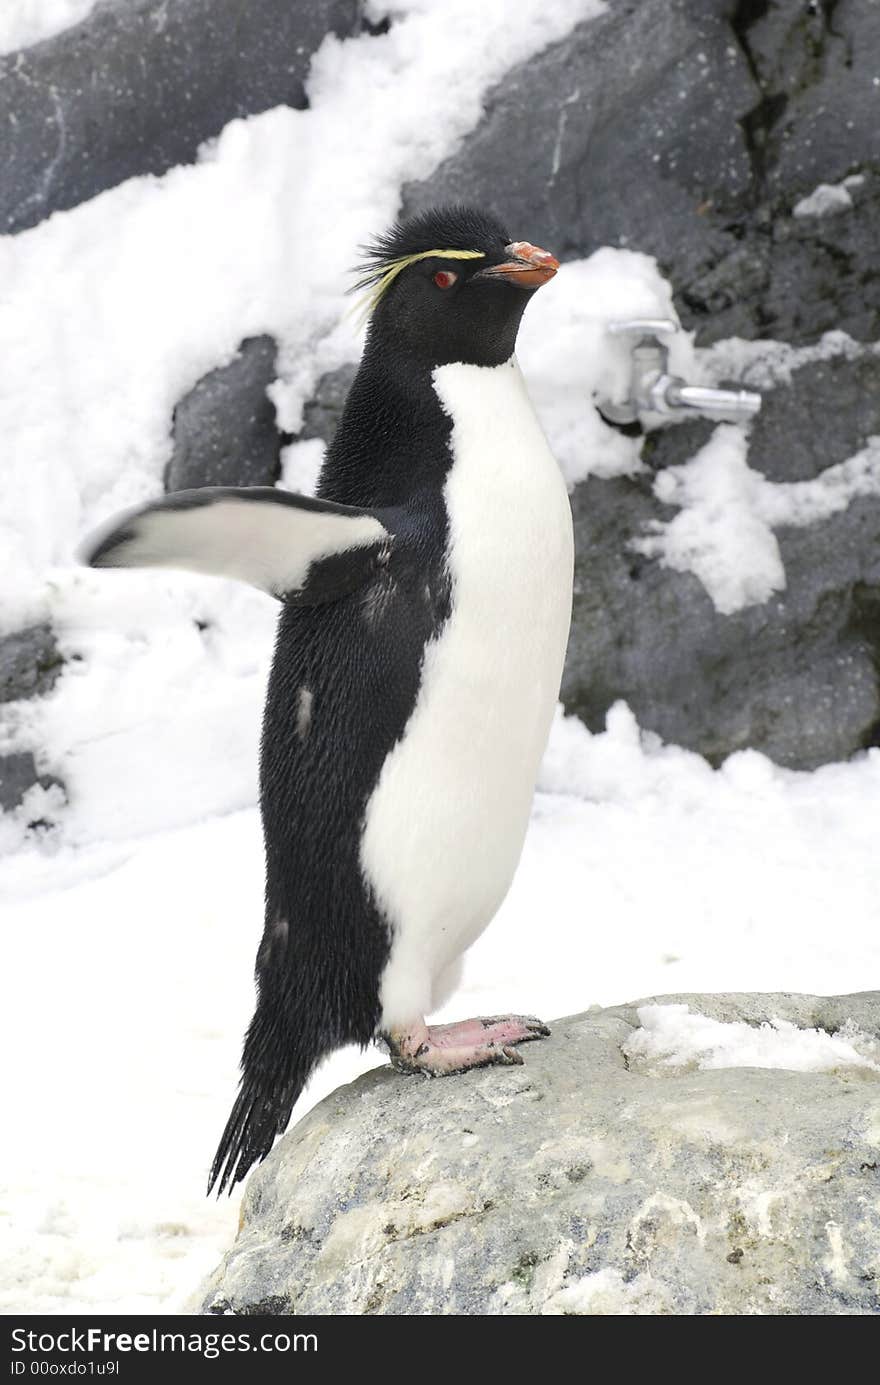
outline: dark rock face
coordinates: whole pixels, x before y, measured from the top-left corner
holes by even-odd
[[[734,335],[809,344],[834,327],[864,342],[880,336],[880,157],[876,55],[880,48],[880,7],[865,0],[813,5],[747,0],[636,0],[618,4],[506,78],[490,96],[484,122],[429,180],[405,190],[407,212],[442,198],[492,203],[515,236],[531,239],[568,259],[589,254],[601,244],[622,245],[654,255],[673,285],[680,317],[702,346]],[[588,479],[574,493],[577,558],[573,630],[563,688],[567,707],[601,730],[609,703],[623,696],[644,726],[716,760],[743,746],[757,747],[787,766],[808,768],[880,741],[880,501],[865,497],[822,524],[777,532],[788,588],[762,605],[720,616],[696,576],[664,569],[630,549],[648,521],[671,517],[651,492],[651,477],[611,481]],[[841,358],[796,371],[791,385],[771,391],[752,430],[749,464],[775,482],[808,479],[857,452],[880,427],[880,362]],[[654,468],[686,462],[709,437],[713,425],[696,419],[647,440],[644,457]],[[795,205],[821,182],[835,184],[858,172],[865,180],[847,187],[853,206],[832,215],[792,215]],[[529,157],[510,160],[526,132]]]
[[[342,35],[356,33],[361,23],[359,0],[309,0],[308,5],[282,0],[165,0],[107,0],[79,25],[22,52],[0,57],[0,127],[4,170],[0,193],[0,232],[9,233],[33,226],[53,211],[71,207],[134,175],[161,174],[176,164],[193,161],[200,143],[218,134],[228,121],[282,104],[303,109],[307,104],[304,83],[312,54],[329,31]]]
[[[323,376],[319,382],[314,397],[305,405],[302,429],[297,436],[298,440],[319,438],[329,445],[337,428],[349,390],[357,372],[357,364],[345,364]]]
[[[52,688],[61,670],[62,660],[57,648],[51,627],[47,624],[39,624],[15,632],[0,639],[0,703],[44,695]]]
[[[44,695],[51,690],[61,671],[63,661],[57,648],[51,627],[47,624],[38,624],[0,638],[0,703],[8,703]],[[29,752],[15,752],[0,756],[0,810],[15,809],[34,783],[46,787],[59,782],[39,774],[33,755]]]
[[[621,480],[606,482],[590,479],[575,491],[575,520],[579,537],[572,636],[561,694],[568,709],[578,713],[593,731],[603,730],[608,707],[617,697],[626,699],[642,726],[717,763],[736,750],[753,746],[789,768],[811,768],[876,742],[880,723],[877,626],[880,585],[880,500],[862,500],[820,526],[778,533],[789,588],[764,604],[721,616],[695,575],[669,571],[632,553],[628,546],[641,535],[643,520],[664,516],[664,509],[639,481]],[[873,540],[874,560],[865,558],[864,535]]]
[[[861,449],[871,435],[880,432],[880,356],[867,356],[850,361],[842,357],[805,364],[796,372],[789,387],[778,388],[768,396],[750,431],[750,464],[774,482],[793,482],[817,477],[825,467],[841,463]],[[664,465],[662,442],[654,458]]]
[[[876,250],[876,229],[880,207],[879,159],[876,153],[864,186],[852,191],[853,210],[833,216],[793,218],[782,208],[775,212],[764,206],[737,223],[735,234],[743,240],[686,278],[676,282],[681,317],[686,326],[699,328],[701,345],[729,336],[772,337],[797,343],[811,341],[826,331],[840,327],[858,340],[874,340],[880,331],[880,274]],[[833,183],[848,172],[846,164],[838,165],[824,181]],[[793,198],[811,189],[803,188],[792,192]]]
[[[786,588],[767,601],[727,615],[720,614],[696,576],[666,569],[632,550],[650,520],[668,520],[675,512],[654,497],[650,475],[610,481],[589,478],[573,495],[577,550],[573,627],[563,685],[563,700],[594,730],[603,730],[606,710],[616,697],[626,699],[642,726],[718,762],[733,751],[751,746],[792,768],[811,768],[878,742],[880,730],[880,497],[863,497],[821,523],[775,531],[786,574]],[[752,433],[748,464],[776,483],[808,479],[859,451],[870,435],[880,432],[880,359],[869,357],[807,364],[793,374],[791,384],[768,392]],[[698,419],[649,438],[644,457],[656,468],[687,462],[709,438],[713,424]]]
[[[874,83],[880,38],[880,10],[871,0],[821,0],[814,4],[770,3],[766,0],[740,0],[733,10],[733,24],[758,84],[766,112],[764,118],[751,117],[753,145],[759,152],[757,170],[770,197],[795,185],[808,189],[829,178],[829,170],[847,170],[878,159],[876,125],[880,96]],[[763,138],[755,133],[763,127]]]
[[[880,9],[869,0],[813,5],[744,0],[627,0],[507,76],[489,98],[483,123],[426,182],[405,190],[406,211],[440,199],[490,201],[516,236],[531,239],[567,259],[585,256],[602,244],[623,245],[654,255],[673,283],[683,324],[700,329],[701,344],[733,335],[803,341],[835,325],[864,340],[880,331],[880,270],[875,249],[880,190],[871,178],[853,194],[854,209],[841,217],[792,219],[791,206],[822,181],[834,183],[857,171],[880,170],[877,133],[880,90],[874,84],[880,37]],[[510,159],[528,131],[528,158]]]
[[[29,752],[18,752],[0,756],[0,810],[13,810],[19,806],[27,793],[36,783],[45,788],[60,784],[57,779],[39,774],[33,754]],[[37,821],[28,825],[32,827],[41,826]]]
[[[276,427],[274,406],[265,391],[275,378],[276,343],[269,335],[244,340],[234,361],[204,376],[176,407],[174,417],[174,451],[166,472],[166,490],[173,491],[209,485],[273,485],[279,476],[281,437]]]
[[[405,190],[406,207],[413,210],[435,200],[491,200],[512,234],[548,247],[560,258],[577,258],[604,244],[623,244],[656,255],[663,264],[698,266],[724,239],[704,205],[714,192],[729,206],[746,198],[752,177],[748,151],[734,113],[749,109],[755,86],[745,57],[715,3],[626,0],[507,76],[490,96],[483,124],[427,182]],[[527,157],[511,159],[511,150],[520,150],[527,133]]]

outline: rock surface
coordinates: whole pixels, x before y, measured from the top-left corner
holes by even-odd
[[[880,336],[880,267],[875,254],[880,162],[876,134],[880,102],[875,56],[880,46],[880,8],[868,0],[847,0],[847,4],[773,5],[746,0],[624,0],[508,75],[488,98],[483,123],[429,179],[405,190],[405,208],[412,211],[438,199],[491,201],[516,237],[525,237],[570,260],[604,245],[623,245],[654,255],[674,285],[681,321],[699,331],[701,344],[734,335],[805,341],[835,326],[862,340]],[[822,182],[834,184],[851,174],[863,174],[865,182],[853,190],[852,209],[839,217],[792,218],[793,206]],[[529,133],[529,158],[510,162],[525,127]]]
[[[327,445],[331,442],[339,422],[349,390],[357,372],[357,365],[352,363],[343,365],[321,377],[314,396],[305,406],[302,427],[296,440],[322,439]]]
[[[273,485],[279,476],[281,437],[276,427],[275,408],[265,392],[275,378],[276,343],[270,335],[246,339],[232,362],[205,375],[176,406],[173,425],[174,450],[166,471],[166,489],[172,491],[209,485]]]
[[[490,94],[483,123],[428,180],[404,191],[408,212],[442,197],[492,202],[514,234],[546,245],[566,259],[584,256],[606,243],[654,254],[673,285],[679,315],[702,347],[733,335],[810,345],[830,329],[842,329],[859,342],[880,337],[880,266],[875,245],[880,199],[879,92],[875,58],[880,45],[880,7],[865,0],[811,6],[732,0],[624,0],[511,74]],[[779,596],[731,615],[719,615],[697,578],[638,558],[630,546],[647,523],[672,516],[653,496],[650,475],[623,481],[586,480],[574,493],[577,569],[573,628],[563,688],[564,703],[598,731],[614,698],[626,698],[642,726],[717,761],[747,745],[792,768],[810,768],[880,742],[880,503],[864,498],[824,523],[776,533],[788,583]],[[880,427],[879,360],[866,357],[805,365],[769,396],[753,429],[748,465],[773,481],[808,479],[857,452]],[[671,427],[644,450],[654,469],[689,460],[709,436],[711,424]],[[842,185],[832,215],[793,214],[819,183]],[[511,164],[507,153],[529,130],[529,158]]]
[[[635,1006],[621,1006],[556,1022],[551,1039],[525,1048],[524,1067],[480,1070],[447,1080],[405,1079],[384,1067],[331,1094],[286,1136],[246,1185],[241,1232],[228,1255],[200,1292],[194,1309],[205,1313],[434,1314],[870,1314],[880,1312],[880,1079],[877,1069],[841,1068],[830,1073],[761,1069],[680,1070],[623,1055],[638,1023]],[[880,1038],[880,992],[844,997],[718,995],[661,997],[722,1021],[785,1019],[800,1027],[837,1031],[849,1022]]]
[[[0,637],[0,704],[16,702],[45,695],[51,690],[61,671],[63,663],[51,626],[43,622]],[[36,784],[46,788],[61,781],[40,774],[33,754],[27,750],[0,754],[0,809],[13,810],[19,805],[29,789]]]
[[[217,135],[230,120],[285,104],[299,109],[308,106],[304,85],[312,55],[329,31],[344,35],[359,31],[362,21],[359,0],[310,0],[306,5],[285,0],[177,0],[104,0],[82,23],[28,49],[0,57],[0,140],[4,153],[4,174],[0,188],[0,234],[31,227],[55,210],[69,208],[134,175],[163,173],[176,164],[194,161],[200,143]]]
[[[698,577],[640,556],[634,548],[649,525],[677,513],[654,496],[652,474],[612,480],[590,478],[575,489],[576,572],[572,630],[562,688],[563,701],[595,731],[603,731],[608,707],[617,698],[625,698],[642,726],[719,764],[730,753],[751,746],[790,768],[808,769],[877,743],[880,736],[880,496],[864,496],[826,519],[801,527],[784,527],[774,531],[787,579],[785,589],[729,615],[719,612]],[[769,391],[751,433],[748,462],[751,469],[778,483],[811,479],[858,452],[880,429],[880,357],[810,363],[793,372],[791,382]],[[655,470],[687,462],[711,436],[713,424],[695,420],[650,437],[642,454]]]
[[[51,627],[47,624],[37,624],[0,637],[0,703],[43,695],[51,690],[61,670],[62,662]]]
[[[34,755],[30,752],[23,751],[0,755],[0,807],[4,810],[14,810],[20,806],[31,787],[38,785],[45,789],[57,787],[63,790],[63,786],[59,780],[53,776],[43,775],[39,772]],[[28,824],[31,828],[41,825],[39,819]]]

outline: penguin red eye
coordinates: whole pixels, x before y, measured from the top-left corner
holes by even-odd
[[[448,289],[455,283],[458,277],[454,272],[446,270],[439,270],[433,276],[434,283],[441,289]]]

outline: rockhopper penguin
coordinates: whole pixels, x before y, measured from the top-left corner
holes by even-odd
[[[422,213],[372,242],[358,287],[368,290],[369,327],[363,357],[313,499],[270,488],[208,488],[175,493],[118,518],[88,542],[83,558],[94,567],[158,566],[247,580],[281,600],[281,612],[263,722],[260,798],[266,860],[265,927],[256,962],[257,1006],[243,1046],[241,1087],[211,1169],[209,1186],[231,1187],[267,1154],[319,1059],[342,1045],[385,1038],[397,1069],[436,1075],[488,1064],[521,1062],[514,1045],[550,1032],[534,1018],[512,1016],[427,1027],[425,1019],[455,988],[462,954],[489,924],[508,891],[523,845],[537,771],[557,700],[570,621],[573,552],[571,516],[566,487],[530,404],[514,354],[518,326],[531,294],[555,274],[559,262],[528,242],[513,242],[494,216],[459,206]]]

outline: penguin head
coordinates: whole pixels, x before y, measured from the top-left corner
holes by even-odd
[[[460,205],[427,210],[393,227],[366,247],[364,265],[356,288],[366,291],[364,308],[369,320],[367,351],[388,353],[427,369],[454,362],[489,366],[501,364],[512,356],[521,317],[532,293],[555,274],[559,262],[549,253],[524,241],[513,241],[494,215]]]

